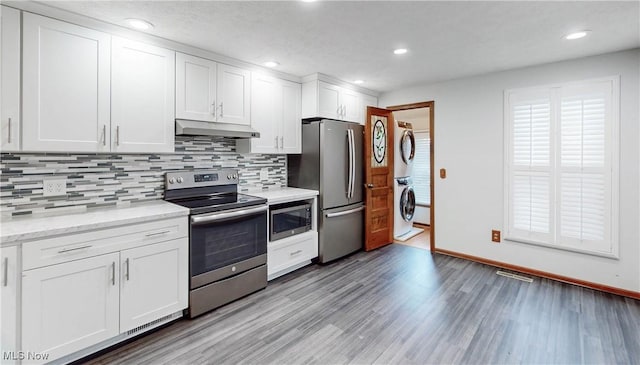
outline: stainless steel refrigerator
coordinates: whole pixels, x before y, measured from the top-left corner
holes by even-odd
[[[319,190],[318,204],[319,250],[319,262],[324,263],[337,259],[362,248],[364,236],[363,153],[363,126],[355,123],[323,119],[304,123],[302,127],[302,153],[298,155],[288,155],[288,186]]]

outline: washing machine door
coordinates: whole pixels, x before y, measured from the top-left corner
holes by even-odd
[[[412,163],[415,155],[415,137],[412,129],[405,129],[402,134],[400,141],[400,153],[402,160],[406,165]]]
[[[403,190],[401,196],[399,204],[400,204],[400,212],[403,219],[408,222],[412,220],[415,212],[415,194],[414,189],[410,186],[406,186]]]

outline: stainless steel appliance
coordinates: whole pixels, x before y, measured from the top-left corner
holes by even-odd
[[[363,244],[364,235],[363,170],[363,126],[355,123],[323,119],[321,120],[305,120],[302,129],[302,153],[298,155],[288,155],[288,178],[289,186],[319,190],[318,200],[319,262],[324,263],[344,256],[360,249]]]
[[[200,170],[192,171],[166,173],[165,200],[189,208],[190,280],[189,317],[194,317],[263,288],[267,286],[267,210],[266,199],[237,193],[238,174],[236,170]]]
[[[274,241],[311,230],[312,222],[311,204],[305,201],[292,202],[274,205],[270,207],[270,241]]]

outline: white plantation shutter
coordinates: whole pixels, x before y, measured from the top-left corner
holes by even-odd
[[[416,143],[416,150],[413,165],[413,185],[417,204],[430,205],[430,141],[429,132],[414,132]]]
[[[509,231],[528,239],[537,239],[548,240],[552,233],[550,224],[551,214],[550,198],[551,194],[551,100],[548,92],[527,95],[515,96],[511,99],[512,103],[511,114],[511,162],[509,168],[511,215]]]
[[[606,254],[617,254],[614,230],[617,223],[613,214],[617,206],[612,189],[617,162],[612,152],[617,140],[613,131],[617,129],[617,115],[613,103],[617,101],[616,78],[548,88],[536,88],[507,92],[505,102],[507,155],[505,159],[507,190],[507,238],[583,251]]]
[[[563,88],[560,92],[560,110],[559,117],[560,135],[559,148],[560,152],[559,171],[559,244],[594,251],[611,252],[610,232],[611,228],[611,161],[610,151],[611,145],[611,83],[600,82],[587,85]]]

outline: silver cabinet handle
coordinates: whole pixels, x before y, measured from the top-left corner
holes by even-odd
[[[116,261],[112,262],[112,278],[111,276],[112,285],[115,286],[115,275],[116,277],[115,268],[115,262]]]
[[[116,126],[116,144],[118,147],[120,143],[120,139],[119,126]]]
[[[102,132],[103,136],[102,135],[103,142],[103,146],[106,146],[106,125],[107,124],[103,125],[103,134]]]
[[[129,263],[129,259],[128,257],[125,261],[126,270],[125,275],[126,280],[129,281],[130,279],[130,270]]]
[[[225,219],[239,217],[256,213],[264,212],[268,210],[268,206],[264,205],[255,208],[247,209],[242,208],[221,213],[220,212],[198,216],[191,217],[191,224],[200,224],[213,222]]]
[[[366,208],[363,206],[349,210],[341,212],[331,213],[327,213],[326,216],[327,218],[331,218],[338,217],[355,213],[363,210]]]
[[[215,117],[216,113],[216,103],[214,99],[211,105],[212,109],[212,113]]]
[[[290,256],[293,256],[301,253],[303,251],[301,250],[297,250],[297,251],[292,252],[291,251]]]
[[[4,258],[3,269],[3,286],[6,287],[8,286],[8,257],[6,257]]]
[[[11,143],[11,130],[12,122],[12,118],[8,118],[8,143]]]
[[[220,118],[223,118],[223,104],[221,101],[219,108],[220,106]]]
[[[169,233],[172,231],[168,230],[165,230],[167,231],[163,231],[151,233],[146,234],[145,236],[148,237]]]
[[[277,150],[279,146],[278,145],[278,136],[277,136],[274,138],[275,142],[275,147]]]
[[[75,251],[85,249],[92,247],[92,245],[84,245],[86,246],[82,246],[68,249],[63,249],[58,251],[58,253],[63,253]]]
[[[280,148],[283,149],[284,149],[284,147],[283,136],[280,136]]]

